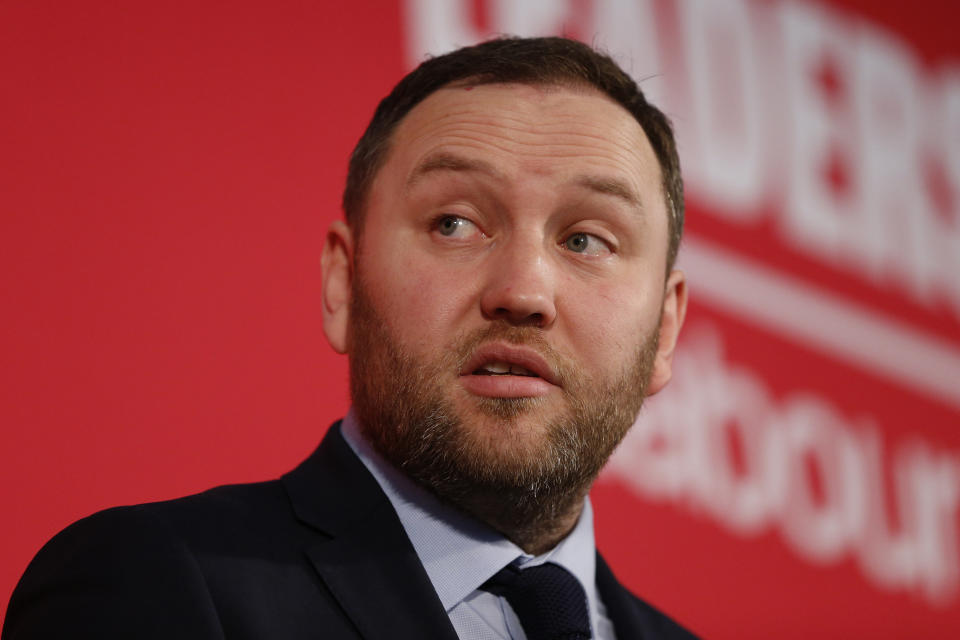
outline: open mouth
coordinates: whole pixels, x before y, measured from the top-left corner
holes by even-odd
[[[529,377],[540,377],[535,373],[519,365],[505,362],[491,362],[481,366],[472,372],[472,375],[479,375],[502,376],[511,375]]]
[[[461,365],[460,372],[461,383],[473,394],[490,397],[526,397],[543,396],[556,390],[561,384],[556,371],[547,359],[536,349],[526,345],[498,341],[484,344],[477,348],[468,360]]]
[[[478,396],[498,398],[542,397],[555,391],[559,385],[556,373],[547,360],[536,350],[527,346],[498,342],[485,344],[476,349],[472,355],[460,370],[460,382],[468,392]]]

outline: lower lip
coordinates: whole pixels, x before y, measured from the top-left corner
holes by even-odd
[[[461,383],[468,392],[480,396],[495,398],[539,397],[547,394],[556,387],[542,378],[510,375],[464,375],[460,377]]]

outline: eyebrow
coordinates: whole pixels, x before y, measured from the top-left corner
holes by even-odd
[[[643,209],[643,204],[639,197],[631,187],[625,182],[615,178],[591,176],[581,176],[576,181],[577,184],[590,190],[603,194],[614,196],[624,201],[631,206],[636,208]]]
[[[502,178],[502,172],[486,161],[468,158],[444,152],[430,155],[416,166],[407,179],[406,186],[409,189],[425,176],[433,172],[442,171],[469,172],[479,172],[495,178]]]
[[[416,166],[407,179],[406,186],[409,189],[425,176],[433,172],[442,171],[467,172],[477,172],[499,179],[503,180],[503,173],[492,164],[482,160],[470,158],[445,152],[439,152],[430,155]],[[632,207],[643,209],[642,201],[632,188],[624,181],[617,178],[600,176],[582,175],[574,179],[574,184],[594,192],[615,197],[623,201]]]

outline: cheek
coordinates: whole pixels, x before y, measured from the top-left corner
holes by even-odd
[[[577,292],[573,287],[568,291],[573,294],[564,306],[570,328],[580,336],[581,348],[589,352],[590,357],[601,359],[598,364],[632,358],[639,347],[656,328],[660,313],[660,297],[635,286],[626,287],[600,283]]]
[[[462,315],[464,308],[469,305],[470,283],[466,281],[466,275],[430,262],[407,257],[394,261],[384,270],[381,285],[377,287],[384,301],[383,308],[387,315],[403,332],[401,337],[409,345],[428,345],[444,344],[453,338],[451,324]]]

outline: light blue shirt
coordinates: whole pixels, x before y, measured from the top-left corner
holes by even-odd
[[[343,420],[341,430],[346,441],[380,485],[393,506],[451,621],[461,640],[527,640],[516,615],[504,598],[479,590],[479,586],[508,564],[515,563],[521,568],[538,565],[548,561],[561,565],[576,577],[585,590],[593,637],[599,640],[614,640],[613,627],[600,600],[595,581],[595,550],[591,503],[586,500],[580,517],[573,531],[549,552],[535,557],[528,554],[496,531],[440,501],[433,494],[417,485],[379,455],[361,434],[352,409]]]

